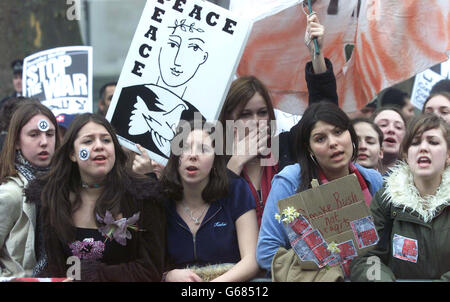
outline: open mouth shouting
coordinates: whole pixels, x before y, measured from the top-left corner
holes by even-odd
[[[384,139],[384,143],[385,142],[389,145],[394,145],[398,142],[397,141],[395,138],[391,137],[388,137]]]
[[[417,161],[418,166],[421,168],[426,168],[430,166],[431,164],[431,159],[428,157],[424,156],[420,156]]]
[[[93,158],[93,160],[95,163],[102,164],[106,162],[107,157],[103,155],[97,155],[97,156]]]
[[[334,161],[339,161],[343,159],[344,157],[344,151],[337,151],[333,153],[330,158]]]
[[[190,165],[192,166],[189,166],[186,168],[188,175],[195,175],[198,171],[199,170],[196,166]]]
[[[41,160],[46,160],[48,159],[50,154],[48,153],[50,152],[44,151],[40,151],[42,152],[38,153],[38,158]]]

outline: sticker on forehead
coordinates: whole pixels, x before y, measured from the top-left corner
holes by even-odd
[[[40,119],[37,125],[37,126],[39,130],[44,132],[48,131],[50,127],[49,123],[44,119]]]
[[[79,152],[79,156],[80,160],[84,161],[88,159],[90,154],[89,149],[85,148],[81,148]]]

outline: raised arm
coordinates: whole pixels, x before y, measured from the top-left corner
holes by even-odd
[[[307,17],[307,28],[305,34],[305,41],[312,60],[306,64],[305,71],[305,78],[307,85],[309,97],[309,106],[313,103],[325,100],[332,102],[338,105],[338,100],[336,80],[333,70],[332,62],[329,59],[324,57],[323,49],[325,29],[324,25],[321,25],[316,14],[312,14]],[[320,54],[315,54],[314,47],[313,38],[317,38]]]
[[[313,13],[307,17],[307,25],[305,35],[305,43],[310,53],[314,74],[320,74],[326,72],[327,70],[323,53],[322,48],[323,50],[323,40],[325,31],[325,27],[320,23],[317,14]],[[315,37],[318,43],[320,53],[318,54],[315,53],[315,44],[312,42]]]

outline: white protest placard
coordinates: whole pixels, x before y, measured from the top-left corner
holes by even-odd
[[[26,97],[32,97],[38,99],[52,111],[56,115],[63,113],[70,114],[78,114],[88,112],[93,112],[92,89],[92,47],[86,46],[69,46],[51,49],[39,52],[29,56],[24,59],[23,73],[23,92]]]
[[[276,131],[277,129],[276,135],[277,135],[283,132],[288,132],[295,125],[299,122],[302,116],[300,115],[295,115],[288,113],[282,111],[277,109],[274,109],[276,120]]]
[[[432,87],[436,83],[444,78],[444,77],[430,69],[428,69],[423,72],[416,75],[415,78],[414,85],[412,91],[411,98],[411,102],[414,106],[421,111],[425,101],[429,95]]]
[[[162,164],[166,164],[170,150],[170,144],[180,120],[191,120],[197,111],[208,121],[217,119],[249,35],[251,24],[249,20],[235,16],[232,12],[206,1],[198,0],[147,1],[127,55],[116,89],[106,116],[117,131],[120,143],[131,150],[139,152],[134,144],[139,144],[146,149],[152,159]]]

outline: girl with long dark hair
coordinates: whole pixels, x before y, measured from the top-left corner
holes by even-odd
[[[293,126],[289,132],[283,132],[276,136],[274,107],[268,89],[261,80],[254,76],[249,75],[240,77],[232,83],[220,114],[219,119],[224,130],[234,134],[234,142],[226,141],[227,147],[233,145],[232,154],[227,150],[228,159],[227,166],[230,170],[244,178],[247,182],[256,201],[256,206],[258,225],[260,225],[266,201],[271,188],[271,182],[275,174],[282,170],[285,166],[295,163],[295,151],[293,144],[298,125]],[[313,38],[317,39],[320,51],[322,49],[325,29],[320,23],[316,14],[308,16],[305,42],[312,60],[305,65],[305,77],[307,84],[310,104],[324,100],[338,104],[336,88],[336,82],[331,61],[323,56],[323,51],[319,55],[315,54]],[[248,131],[236,131],[227,127],[227,121],[233,121],[238,126],[247,127]]]
[[[224,156],[215,154],[215,130],[211,125],[200,123],[191,122],[180,128],[172,144],[170,157],[162,176],[162,182],[169,199],[167,203],[168,231],[168,249],[170,264],[164,280],[185,282],[192,281],[227,281],[231,282],[246,281],[255,277],[259,270],[256,260],[256,246],[258,231],[255,209],[255,201],[245,181],[236,175],[227,172]],[[181,136],[183,138],[178,146],[176,143]],[[209,271],[208,275],[199,273]]]
[[[74,119],[66,133],[61,147],[56,151],[51,168],[47,176],[33,184],[27,193],[33,201],[40,205],[40,232],[42,236],[46,262],[41,264],[39,276],[54,277],[65,277],[68,268],[67,259],[73,256],[80,260],[80,274],[74,278],[80,277],[82,281],[160,281],[165,263],[165,214],[155,182],[149,178],[139,177],[128,170],[126,164],[127,158],[118,141],[112,127],[105,118],[94,114],[87,113],[78,116]]]
[[[352,161],[356,159],[358,147],[358,138],[348,116],[334,104],[327,102],[322,102],[310,106],[305,112],[298,125],[298,130],[296,139],[297,163],[286,167],[274,177],[263,217],[258,240],[257,259],[260,266],[268,271],[271,270],[272,258],[280,247],[290,249],[290,243],[284,227],[274,218],[278,211],[277,202],[294,194],[311,188],[311,180],[316,179],[322,184],[345,176],[354,173],[357,177],[366,202],[370,203],[372,197],[382,185],[382,179],[380,173],[372,169],[367,169]]]

